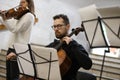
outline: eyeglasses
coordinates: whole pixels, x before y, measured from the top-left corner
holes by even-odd
[[[63,25],[64,26],[66,25],[64,24],[59,24],[57,25],[53,25],[52,28],[54,29],[58,28],[56,29],[61,29]]]

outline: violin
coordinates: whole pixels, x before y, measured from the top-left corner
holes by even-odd
[[[8,10],[2,11],[0,12],[0,16],[1,16],[6,19],[10,19],[13,18],[18,19],[22,17],[25,13],[29,12],[29,11],[28,7],[24,7],[18,6],[13,8],[12,8]]]
[[[57,46],[56,44],[55,49],[57,49],[57,53],[58,55],[60,68],[61,76],[64,76],[69,69],[70,69],[72,62],[69,57],[68,57],[66,53],[61,47],[65,42],[63,41],[64,42],[60,42]],[[84,31],[84,29],[79,27],[75,29],[72,29],[72,32],[67,36],[70,37],[74,34],[77,35],[80,31]]]
[[[5,30],[6,29],[5,25],[1,24],[0,25],[0,30]]]
[[[28,8],[26,7],[17,6],[17,7],[12,8],[8,10],[2,11],[0,11],[0,16],[4,17],[2,18],[5,19],[9,19],[13,18],[16,19],[20,19],[25,13],[30,12]],[[0,30],[6,29],[5,25],[1,24],[0,25]]]

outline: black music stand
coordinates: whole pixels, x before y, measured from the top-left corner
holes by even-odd
[[[57,51],[55,49],[51,48],[49,48],[37,46],[29,45],[31,44],[26,45],[15,43],[17,44],[14,44],[15,51],[16,51],[18,66],[19,66],[20,74],[30,76],[34,78],[34,79],[45,80],[61,80],[60,72],[59,68],[59,64],[57,55]],[[54,75],[55,74],[57,75]]]
[[[117,10],[118,14],[114,14],[114,15],[109,13],[109,17],[108,15],[103,15],[108,17],[100,17],[100,15],[98,11],[97,10],[96,6],[94,4],[92,5],[91,5],[87,7],[82,8],[79,10],[82,21],[81,27],[82,26],[84,28],[85,32],[86,40],[87,38],[90,48],[90,49],[97,48],[106,48],[108,49],[104,51],[104,53],[101,69],[100,76],[100,80],[101,80],[103,71],[104,64],[106,53],[110,51],[110,47],[119,48],[120,48],[120,21],[119,23],[120,19],[120,15],[118,11]],[[111,16],[113,17],[110,17]]]
[[[101,18],[98,16],[98,18],[89,20],[82,21],[81,27],[82,26],[84,28],[86,37],[90,46],[91,50],[93,48],[106,48],[108,49],[104,51],[104,55],[103,57],[101,69],[100,76],[100,80],[101,80],[102,76],[103,70],[105,59],[106,53],[110,52],[109,48],[112,47],[116,48],[120,48],[120,25],[119,20],[120,22],[120,16],[109,17],[105,17]],[[92,27],[91,25],[92,23]]]

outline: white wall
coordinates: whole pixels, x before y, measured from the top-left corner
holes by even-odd
[[[120,0],[59,0],[61,1],[69,4],[77,8],[85,7],[92,4],[97,4],[95,5],[99,8],[112,7],[119,6],[120,8]]]
[[[77,10],[78,10],[78,8],[87,6],[91,4],[98,4],[96,5],[100,7],[105,6],[114,6],[116,3],[116,5],[120,4],[120,0],[100,0],[102,1],[98,0],[34,0],[35,4],[36,17],[37,16],[39,20],[39,22],[35,24],[32,30],[31,39],[31,43],[42,45],[46,45],[50,43],[54,38],[54,34],[52,28],[51,30],[52,21],[52,17],[57,14],[62,13],[67,14],[70,19],[72,29],[74,26],[74,28],[76,27],[80,27],[81,21],[80,16]],[[0,49],[7,49],[9,41],[10,33],[9,31],[0,31],[0,40],[3,40],[1,41],[0,42]],[[11,8],[16,6],[17,4],[18,6],[19,0],[10,0],[12,1],[6,0],[0,0],[0,10],[3,10]],[[83,33],[80,33],[77,37],[73,36],[74,38],[75,39],[80,43],[84,45],[87,50],[88,48],[88,44],[86,43],[85,36],[84,37]]]
[[[32,37],[31,38],[31,42],[35,43],[44,44],[42,45],[47,44],[52,41],[53,41],[53,37],[54,37],[53,31],[51,27],[52,25],[52,20],[53,22],[52,17],[55,15],[61,13],[67,14],[70,19],[71,25],[73,27],[81,26],[80,25],[80,17],[76,10],[70,6],[69,6],[66,4],[62,2],[55,0],[49,0],[51,1],[43,0],[45,1],[41,0],[35,0],[36,8],[36,14],[39,19],[39,22],[37,23],[33,29]]]

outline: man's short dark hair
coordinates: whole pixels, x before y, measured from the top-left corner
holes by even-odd
[[[67,16],[68,15],[61,14],[57,14],[59,15],[56,15],[52,18],[55,20],[61,18],[64,20],[65,25],[69,24],[69,20]]]

